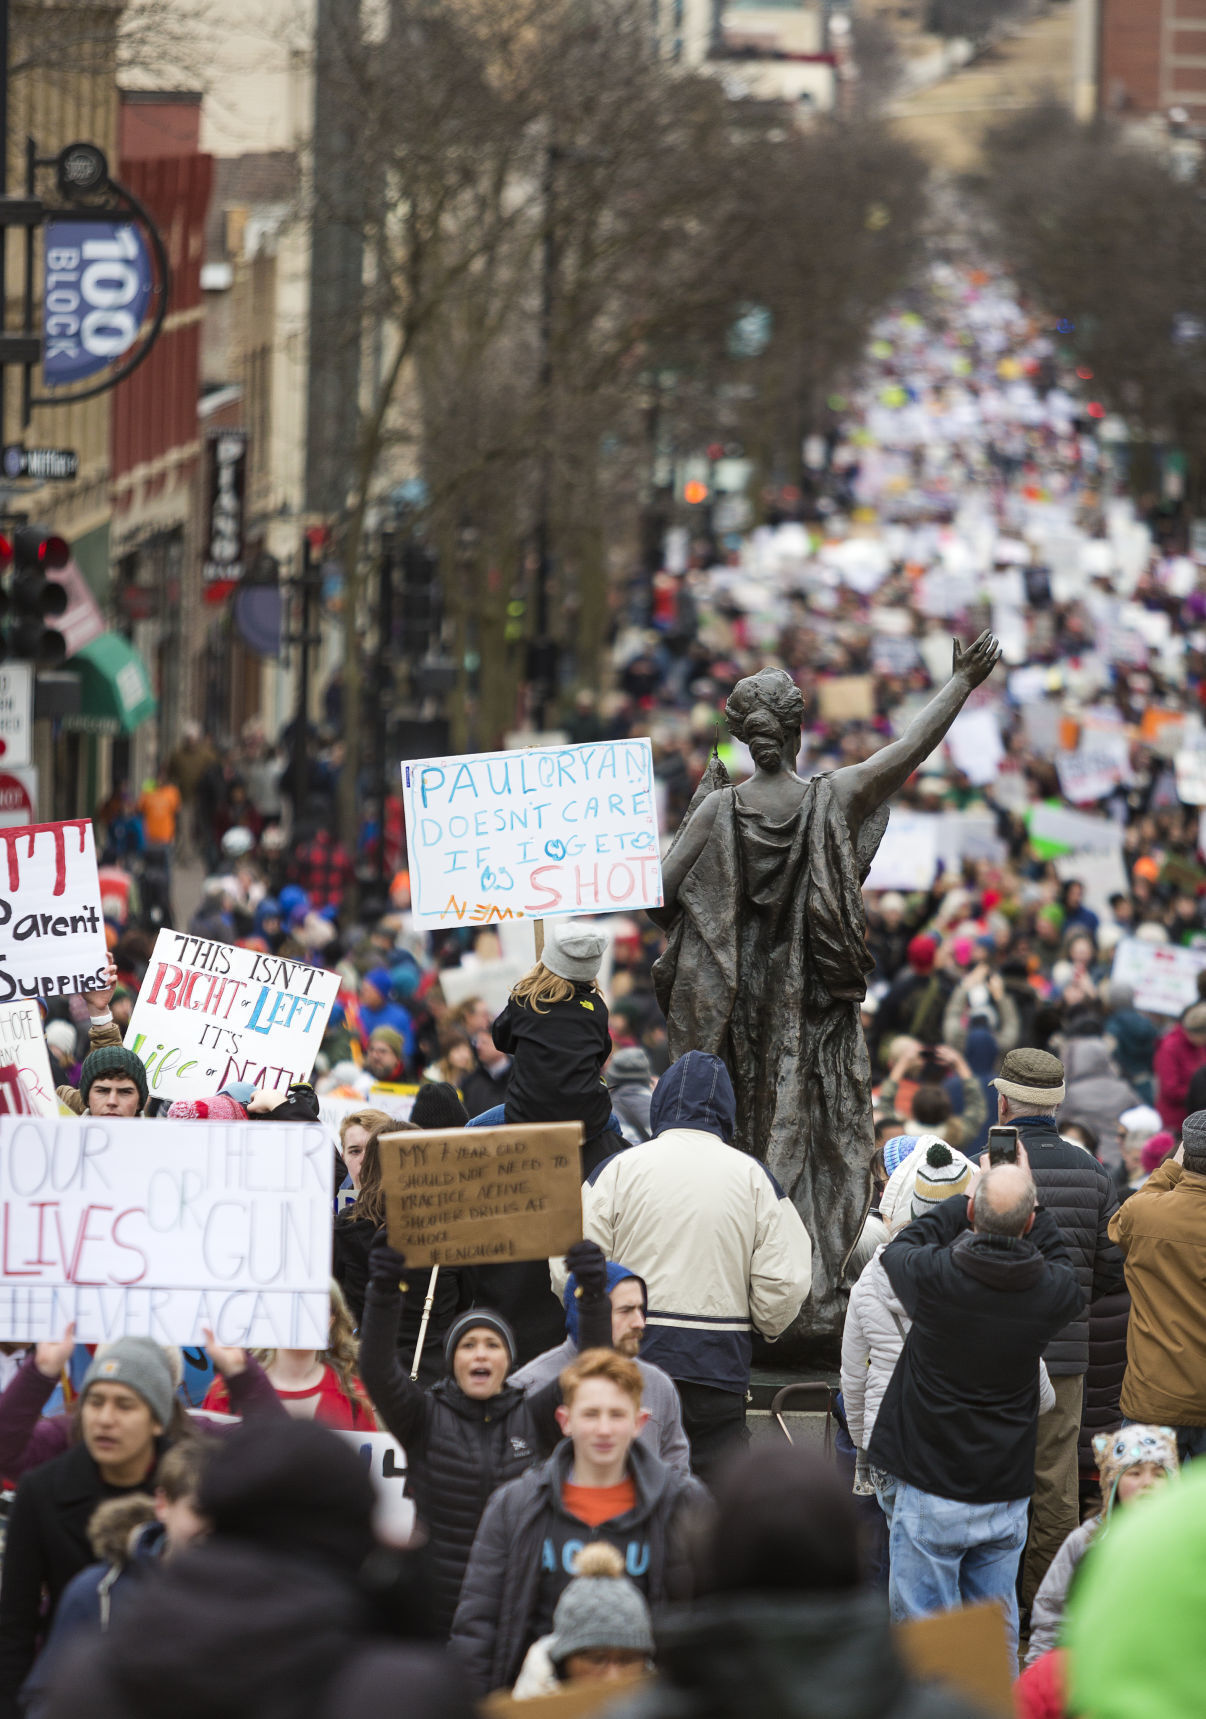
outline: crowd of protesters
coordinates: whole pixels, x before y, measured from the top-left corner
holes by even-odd
[[[1206,939],[1206,871],[1177,753],[1198,751],[1206,689],[1206,583],[1159,508],[1120,500],[1120,449],[1101,434],[1089,386],[997,275],[947,264],[876,329],[863,378],[807,452],[812,487],[775,496],[771,523],[742,539],[690,545],[616,614],[613,693],[578,697],[564,724],[574,742],[647,733],[653,741],[664,837],[682,820],[738,677],[774,658],[790,670],[806,700],[802,773],[867,757],[949,671],[951,633],[999,632],[1007,663],[968,706],[978,723],[923,767],[895,801],[923,854],[884,849],[865,887],[871,975],[862,1015],[876,1101],[867,1218],[848,1255],[836,1463],[749,1437],[750,1370],[807,1310],[813,1238],[767,1169],[735,1148],[733,1087],[721,1059],[691,1050],[672,1064],[650,974],[663,934],[640,916],[556,927],[522,980],[496,992],[497,931],[415,932],[399,796],[388,796],[350,852],[332,834],[340,755],[335,701],[298,803],[285,755],[254,728],[225,752],[191,731],[155,779],[98,809],[102,897],[113,965],[102,990],[49,1004],[45,1036],[67,1112],[220,1121],[322,1118],[338,1140],[328,1347],[253,1353],[211,1342],[199,1387],[179,1352],[129,1337],[81,1357],[71,1334],[7,1358],[0,1404],[0,1475],[15,1485],[0,1590],[0,1716],[376,1711],[458,1716],[493,1689],[533,1698],[571,1683],[636,1676],[624,1714],[974,1715],[974,1702],[912,1681],[891,1626],[986,1599],[1002,1609],[1022,1714],[1122,1719],[1200,1711],[1194,1578],[1206,1541],[1206,1083],[1206,982],[1171,1013],[1113,974],[1120,948],[1176,951],[1181,983]],[[311,1082],[270,1097],[244,1086],[163,1107],[123,1037],[159,925],[173,923],[173,861],[198,855],[208,875],[190,933],[327,967],[341,982]],[[581,1122],[584,1238],[562,1262],[417,1272],[387,1242],[380,1137],[402,1126],[450,1130],[499,1122]],[[384,1542],[352,1435],[376,1427],[402,1445],[419,1528],[406,1548]]]

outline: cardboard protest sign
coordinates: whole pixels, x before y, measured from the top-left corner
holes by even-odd
[[[582,1232],[580,1145],[584,1134],[581,1123],[503,1126],[450,1132],[422,1131],[384,1135],[379,1142],[390,1245],[404,1252],[411,1266],[455,1266],[540,1259],[564,1253]]]
[[[160,931],[123,1043],[145,1062],[151,1094],[173,1100],[212,1096],[232,1081],[247,1081],[266,1090],[283,1091],[293,1082],[308,1080],[340,985],[338,975],[306,964],[164,929]]]
[[[405,1451],[389,1433],[341,1430],[338,1435],[358,1453],[368,1470],[376,1495],[374,1526],[380,1539],[391,1546],[404,1547],[409,1544],[415,1525],[415,1508],[412,1500],[405,1496],[407,1465]]]
[[[69,995],[102,987],[107,960],[92,822],[86,819],[68,822],[0,829],[0,844],[5,858],[0,863],[0,1004],[22,997]]]
[[[826,723],[853,720],[870,720],[875,714],[873,677],[865,675],[853,675],[819,679],[816,686],[820,716]]]
[[[984,1714],[1013,1719],[1013,1675],[1002,1610],[997,1604],[987,1603],[910,1620],[894,1626],[894,1636],[903,1658],[917,1680],[937,1680],[955,1688]]]
[[[651,745],[646,738],[613,742],[439,758],[403,764],[403,788],[414,923],[422,929],[657,907],[663,899]]]
[[[897,890],[906,892],[931,889],[937,871],[940,816],[935,814],[911,813],[894,809],[864,884],[866,890]]]
[[[1116,983],[1130,987],[1134,992],[1134,1006],[1141,1011],[1177,1018],[1187,1008],[1198,1001],[1197,975],[1206,965],[1206,948],[1187,948],[1149,943],[1139,939],[1128,938],[1120,941],[1116,947],[1111,977]]]
[[[325,1348],[328,1334],[331,1255],[331,1149],[329,1133],[319,1124],[169,1122],[113,1118],[56,1119],[0,1117],[0,1339],[27,1343],[58,1336],[74,1320],[79,1342],[100,1342],[124,1335],[147,1335],[163,1343],[200,1344],[207,1324],[221,1343],[253,1347]]]
[[[38,1005],[33,1000],[0,1005],[0,1114],[58,1116],[59,1107]]]

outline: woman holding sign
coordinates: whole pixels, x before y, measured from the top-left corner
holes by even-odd
[[[361,1364],[365,1385],[385,1427],[408,1453],[408,1488],[430,1539],[433,1622],[442,1636],[450,1631],[478,1523],[494,1490],[544,1458],[561,1437],[554,1413],[561,1400],[558,1378],[529,1394],[505,1381],[515,1362],[515,1340],[505,1319],[483,1308],[463,1313],[452,1325],[443,1346],[447,1375],[428,1390],[410,1379],[398,1356],[397,1327],[407,1295],[405,1257],[389,1247],[384,1229],[373,1243],[361,1336]],[[579,1242],[565,1259],[580,1285],[580,1343],[583,1348],[611,1346],[611,1305],[605,1290],[606,1263],[597,1243]]]

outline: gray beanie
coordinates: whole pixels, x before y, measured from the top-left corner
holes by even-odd
[[[652,1071],[647,1052],[640,1046],[629,1046],[614,1052],[604,1073],[605,1082],[611,1088],[626,1082],[641,1082],[647,1084],[652,1080]]]
[[[596,978],[606,946],[606,940],[600,934],[571,926],[547,938],[540,958],[544,966],[555,975],[570,982],[589,982]]]
[[[1186,1117],[1182,1127],[1182,1142],[1184,1149],[1183,1159],[1185,1167],[1200,1173],[1206,1172],[1206,1110],[1199,1110]]]
[[[170,1360],[164,1349],[151,1338],[128,1336],[99,1348],[82,1380],[81,1400],[93,1384],[118,1384],[126,1386],[142,1398],[161,1427],[166,1429],[170,1421],[175,1393]]]
[[[645,1598],[625,1574],[622,1554],[608,1542],[596,1541],[582,1548],[575,1561],[575,1577],[561,1594],[554,1612],[552,1637],[548,1645],[549,1658],[558,1667],[574,1653],[602,1649],[621,1649],[653,1656],[654,1648],[649,1609]]]

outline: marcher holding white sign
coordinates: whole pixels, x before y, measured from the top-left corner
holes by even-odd
[[[0,1116],[0,1339],[27,1343],[58,1336],[73,1322],[78,1341],[93,1343],[133,1334],[165,1343],[199,1344],[208,1326],[222,1345],[325,1349],[329,1325],[331,1142],[323,1126],[253,1122],[222,1125],[101,1118],[49,1120]]]
[[[22,1114],[54,1117],[59,1114],[59,1106],[39,1009],[35,1002],[27,1001],[0,1006],[0,1114]]]
[[[1116,984],[1130,987],[1134,993],[1134,1006],[1141,1011],[1178,1018],[1185,1009],[1198,1002],[1197,976],[1206,966],[1206,949],[1153,944],[1140,939],[1126,938],[1117,944],[1111,977]]]
[[[108,960],[101,907],[93,828],[89,819],[61,823],[0,828],[0,1004],[22,997],[68,995],[101,988]]]
[[[413,1537],[416,1513],[414,1503],[406,1494],[407,1464],[405,1452],[396,1440],[387,1432],[340,1431],[337,1435],[350,1445],[366,1464],[376,1495],[374,1526],[378,1536],[384,1543],[397,1547],[406,1547]]]
[[[414,923],[422,929],[655,907],[663,900],[651,744],[646,738],[614,742],[431,759],[403,765],[403,789]]]
[[[151,1094],[175,1100],[210,1097],[231,1082],[248,1082],[267,1091],[284,1092],[291,1083],[308,1080],[340,985],[339,975],[296,961],[162,929],[125,1033],[124,1044],[145,1062]]]

